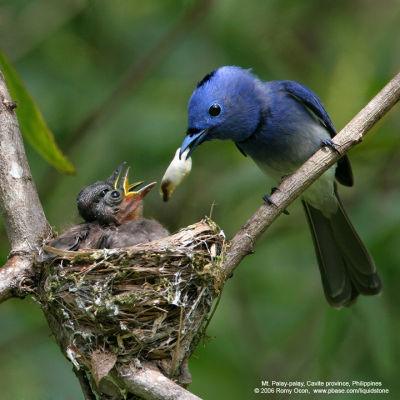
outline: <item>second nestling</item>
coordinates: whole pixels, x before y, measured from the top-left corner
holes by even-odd
[[[121,173],[126,164],[125,161],[116,169],[110,177],[103,181],[96,182],[82,189],[77,198],[77,203],[79,214],[86,221],[69,229],[59,236],[47,243],[49,246],[64,250],[76,251],[82,249],[119,248],[152,241],[168,236],[169,232],[157,221],[143,218],[143,198],[154,186],[156,182],[151,183],[135,191],[143,182],[128,184],[129,166],[121,178]],[[53,257],[48,254],[41,256],[42,260]]]

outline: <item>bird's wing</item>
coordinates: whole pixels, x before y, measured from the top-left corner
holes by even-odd
[[[105,247],[110,248],[117,248],[131,246],[141,243],[145,243],[165,237],[169,235],[169,232],[160,224],[156,221],[143,218],[129,221],[117,227],[117,228],[113,234],[108,236]]]
[[[48,243],[49,246],[64,250],[75,251],[79,249],[81,244],[88,236],[90,232],[90,228],[91,224],[89,223],[84,223],[72,227],[59,236],[54,239]]]
[[[82,244],[86,239],[89,235],[91,228],[92,223],[83,223],[78,225],[74,226],[66,231],[62,234],[48,242],[47,245],[58,249],[71,251],[75,251],[80,249]],[[38,262],[46,262],[51,260],[57,255],[48,251],[44,251],[40,253],[38,258]]]
[[[331,136],[334,137],[337,133],[332,121],[318,97],[309,89],[298,82],[292,81],[282,81],[282,84],[287,93],[297,101],[302,104],[318,123],[325,127]],[[349,159],[345,154],[338,162],[336,172],[336,179],[342,184],[346,186],[352,186],[354,182],[353,179],[353,175]]]
[[[169,233],[161,224],[154,220],[144,219],[142,220],[146,221],[144,225],[148,235],[148,240],[151,241],[160,239],[165,237],[169,235]]]
[[[332,137],[337,133],[332,121],[329,116],[324,107],[319,99],[311,90],[299,83],[294,81],[283,81],[282,83],[286,91],[294,98],[299,102],[303,104],[312,115],[318,120],[320,124],[326,128]]]

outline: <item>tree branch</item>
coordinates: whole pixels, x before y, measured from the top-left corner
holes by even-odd
[[[139,369],[131,365],[118,367],[118,374],[116,378],[126,389],[147,400],[202,400],[198,397],[167,378],[159,370],[152,362],[145,362]]]
[[[2,216],[6,227],[6,231],[11,245],[11,250],[8,262],[0,270],[0,302],[16,295],[22,295],[28,292],[24,287],[27,281],[31,281],[34,274],[32,267],[35,258],[45,239],[50,236],[52,232],[44,214],[33,180],[27,160],[17,118],[14,111],[16,104],[11,100],[4,77],[0,70],[0,203]],[[120,367],[116,372],[115,377],[116,381],[120,382],[121,388],[145,399],[193,400],[200,399],[165,376],[151,363],[144,363],[140,370],[132,367]],[[88,383],[79,371],[77,375],[86,399],[91,399],[95,398]]]
[[[230,277],[234,270],[245,256],[253,252],[253,245],[258,238],[285,209],[324,172],[335,163],[343,155],[362,140],[367,131],[393,107],[400,98],[400,72],[332,139],[338,151],[325,147],[318,151],[296,171],[291,175],[283,179],[281,184],[271,197],[273,204],[269,205],[263,204],[234,236],[225,258],[224,269],[226,276]]]
[[[0,269],[0,302],[19,292],[23,287],[24,281],[32,275],[32,262],[42,244],[43,240],[51,234],[51,229],[44,214],[30,170],[26,156],[17,118],[14,111],[16,104],[12,100],[7,89],[4,77],[0,70],[0,183],[0,202],[1,212],[11,247],[8,261],[4,267]]]
[[[0,79],[0,136],[0,149],[2,156],[0,163],[0,178],[3,182],[0,188],[0,199],[6,232],[11,243],[11,253],[9,257],[14,256],[0,271],[0,303],[14,295],[26,295],[22,283],[32,275],[31,266],[37,250],[44,238],[52,234],[43,212],[26,158],[22,140],[15,114],[12,110],[12,103],[2,74]],[[153,46],[140,60],[132,65],[115,89],[80,125],[70,137],[66,147],[72,148],[77,145],[88,131],[102,119],[109,115],[115,106],[143,82],[148,73],[160,63],[173,49],[192,27],[198,23],[206,14],[213,0],[200,1],[195,2],[177,21],[160,41]],[[54,184],[55,172],[50,170],[45,179],[45,189],[42,196],[46,197],[49,188]],[[12,174],[16,175],[21,177],[14,178]]]
[[[0,302],[14,295],[20,295],[25,281],[33,276],[32,263],[44,239],[52,233],[41,206],[26,157],[18,124],[14,111],[15,105],[10,98],[3,76],[0,71],[0,195],[1,211],[11,245],[11,251],[8,262],[0,271]],[[264,205],[252,216],[233,238],[225,259],[224,270],[229,277],[242,259],[251,252],[255,241],[287,206],[297,197],[317,178],[340,158],[340,154],[325,147],[316,153],[292,175],[284,179],[278,190],[271,197],[275,205],[270,206]],[[129,366],[117,366],[112,378],[124,389],[145,399],[196,400],[200,399],[163,375],[154,364],[145,362],[140,368]],[[342,155],[362,140],[364,134],[400,99],[400,74],[398,74],[373,98],[333,140]],[[85,395],[90,398],[89,392]]]

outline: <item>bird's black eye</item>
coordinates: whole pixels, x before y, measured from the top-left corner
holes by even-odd
[[[210,115],[214,117],[215,116],[219,115],[221,111],[221,107],[217,104],[212,104],[214,105],[211,105],[208,111]]]
[[[104,197],[109,191],[109,189],[104,189],[100,194],[101,197]]]
[[[120,196],[120,192],[117,190],[113,190],[111,193],[111,197],[115,199],[119,198]]]

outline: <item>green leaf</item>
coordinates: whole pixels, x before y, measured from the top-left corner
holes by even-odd
[[[21,131],[24,137],[43,158],[56,168],[62,172],[69,174],[75,173],[75,168],[65,156],[57,145],[52,132],[47,126],[45,121],[38,107],[29,93],[15,70],[9,62],[2,51],[0,49],[0,66],[2,70],[12,99],[18,103],[16,111]]]

